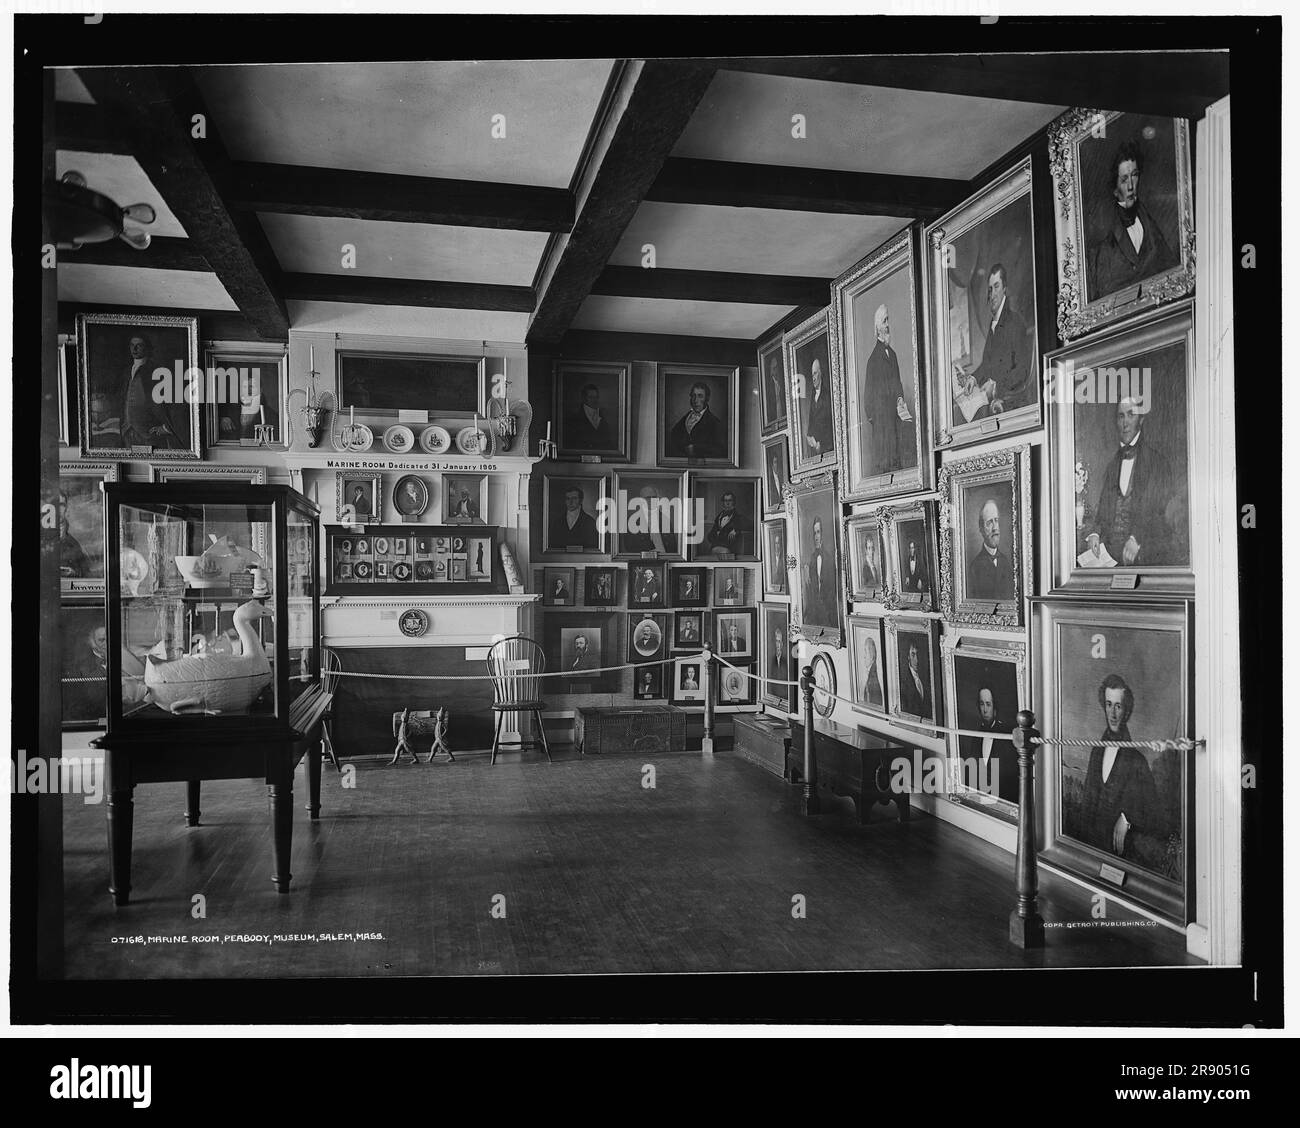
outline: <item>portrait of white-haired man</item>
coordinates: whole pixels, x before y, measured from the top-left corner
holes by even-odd
[[[966,559],[966,594],[969,598],[1005,601],[1014,598],[1014,568],[1009,552],[1004,550],[1002,523],[1002,512],[996,499],[989,498],[978,509],[976,520],[980,543],[978,549]],[[1005,547],[1010,548],[1011,540],[1008,536]]]
[[[875,340],[864,369],[860,401],[865,423],[861,431],[862,465],[867,477],[914,466],[916,461],[914,420],[906,400],[897,352],[892,346],[889,312],[886,305],[882,304],[876,308],[873,321]]]
[[[1129,723],[1135,709],[1135,695],[1123,676],[1111,672],[1100,681],[1096,697],[1104,718],[1104,731],[1090,751],[1084,782],[1075,802],[1063,802],[1065,833],[1087,844],[1151,869],[1163,870],[1170,827],[1150,765],[1141,750],[1119,746],[1132,740]]]

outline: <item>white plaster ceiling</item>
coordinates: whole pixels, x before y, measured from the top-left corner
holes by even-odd
[[[56,154],[56,176],[61,178],[66,171],[75,170],[84,175],[88,187],[107,196],[120,206],[146,202],[154,207],[156,214],[155,222],[147,227],[152,236],[185,238],[186,232],[134,157],[124,155],[58,150]]]
[[[282,269],[288,272],[351,275],[525,286],[530,286],[548,238],[547,233],[480,228],[370,221],[267,213],[258,215]],[[346,243],[356,247],[356,269],[343,267],[341,249]]]
[[[609,261],[616,265],[641,266],[645,244],[654,245],[656,267],[683,269],[832,278],[907,225],[907,220],[895,217],[867,216],[652,202],[642,202]]]
[[[629,297],[593,295],[586,298],[573,322],[573,329],[745,339],[756,338],[778,320],[788,314],[793,306],[669,300]]]
[[[970,179],[1068,107],[722,70],[718,72],[674,150],[674,156],[727,161],[959,179]],[[792,119],[796,113],[805,116],[806,138],[795,138]]]
[[[445,61],[204,67],[196,71],[198,85],[233,160],[568,188],[612,66],[612,60],[495,60],[487,62]],[[504,119],[504,137],[492,136],[497,114]]]
[[[446,340],[488,341],[522,343],[527,329],[528,314],[508,312],[397,306],[370,306],[331,302],[290,300],[286,303],[292,330],[376,335],[398,337],[425,337]]]
[[[153,269],[77,263],[76,252],[64,252],[60,255],[57,273],[58,300],[62,302],[186,308],[220,311],[236,311],[237,307],[215,275],[209,272]]]

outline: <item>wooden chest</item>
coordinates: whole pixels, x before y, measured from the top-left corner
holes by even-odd
[[[643,706],[639,707],[583,707],[576,710],[574,728],[574,745],[583,754],[604,754],[624,752],[641,753],[685,750],[686,744],[686,714],[673,706]]]
[[[786,749],[790,733],[790,722],[761,714],[736,714],[734,718],[734,751],[748,761],[780,778],[785,774]]]
[[[910,818],[910,796],[901,778],[896,778],[910,760],[911,748],[866,730],[816,718],[814,722],[814,741],[816,788],[853,799],[859,822],[865,822],[872,804],[896,803],[899,822]],[[791,723],[790,747],[786,767],[788,780],[793,784],[804,783],[804,725],[797,720]],[[809,813],[816,813],[816,799],[809,806]]]

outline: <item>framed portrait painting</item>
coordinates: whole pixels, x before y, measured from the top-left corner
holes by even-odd
[[[833,469],[837,464],[837,422],[840,411],[838,381],[832,367],[835,354],[830,345],[830,320],[828,311],[824,309],[784,335],[783,343],[790,405],[791,476],[795,478],[816,471]]]
[[[671,668],[662,663],[641,666],[635,670],[633,676],[633,696],[635,700],[642,701],[663,700],[666,696],[664,689],[664,678],[665,670]]]
[[[1049,129],[1049,152],[1056,199],[1056,235],[1059,286],[1058,319],[1060,339],[1066,342],[1119,320],[1194,293],[1195,253],[1189,123],[1186,119],[1077,108],[1060,117]]]
[[[697,532],[697,538],[688,546],[688,560],[756,560],[756,524],[758,509],[758,482],[756,478],[727,477],[698,474],[691,476],[689,487],[690,509],[693,518],[703,517],[703,525]]]
[[[938,559],[936,525],[936,504],[931,501],[917,501],[909,504],[884,508],[880,512],[888,557],[888,573],[892,582],[887,601],[892,606],[901,606],[912,610],[933,611],[938,607]]]
[[[888,675],[888,690],[891,714],[917,723],[941,723],[940,683],[938,673],[937,622],[932,618],[913,615],[891,615],[884,618]]]
[[[669,570],[670,598],[673,607],[703,607],[708,606],[707,569],[698,567],[674,567]]]
[[[555,366],[554,387],[554,417],[557,422],[556,443],[560,457],[606,462],[627,460],[629,455],[630,384],[631,363],[558,361]]]
[[[960,446],[1037,427],[1041,420],[1038,356],[1054,343],[1037,313],[1039,277],[1036,255],[1034,193],[1031,160],[1028,156],[926,229],[927,268],[926,283],[929,317],[935,446]]]
[[[688,528],[686,518],[686,476],[684,472],[616,471],[614,475],[614,508],[619,517],[612,525],[614,554],[623,559],[682,559]]]
[[[443,498],[443,524],[486,524],[488,508],[488,475],[484,473],[449,473],[442,474]]]
[[[642,562],[632,565],[629,569],[629,606],[633,608],[663,607],[667,606],[665,565],[661,563]]]
[[[572,607],[575,602],[575,569],[571,567],[548,567],[543,570],[542,597],[544,606],[561,607]]]
[[[753,608],[741,610],[720,610],[713,613],[714,633],[714,647],[717,652],[732,661],[742,658],[752,658],[756,656],[755,632],[755,612]]]
[[[1032,500],[1029,446],[1019,446],[946,462],[940,471],[939,487],[942,498],[940,553],[940,585],[942,613],[951,621],[987,626],[1024,626],[1024,596],[1032,594],[1033,560]]]
[[[203,432],[200,411],[206,389],[191,390],[190,380],[198,365],[198,319],[194,317],[84,313],[76,317],[80,443],[84,458],[199,459],[203,451]]]
[[[763,560],[765,589],[768,596],[789,600],[789,583],[787,537],[787,523],[785,519],[764,521],[764,555]]]
[[[839,277],[832,286],[832,333],[838,353],[836,369],[843,377],[843,407],[840,439],[843,500],[854,501],[927,489],[931,483],[931,462],[925,400],[919,303],[919,227],[911,227],[885,244]]]
[[[666,614],[645,614],[637,612],[628,614],[628,661],[635,664],[657,661],[666,657],[669,649],[668,618]]]
[[[62,726],[64,730],[86,730],[106,727],[107,706],[106,695],[108,656],[104,600],[65,600],[61,606],[60,625],[61,652]],[[144,671],[141,665],[134,681],[142,697],[144,687],[139,678]],[[130,685],[124,669],[123,684],[125,692]]]
[[[795,564],[792,574],[792,600],[791,631],[797,638],[830,646],[840,646],[843,636],[844,594],[839,543],[840,511],[833,472],[801,480],[793,489],[793,527],[789,535]]]
[[[1191,411],[1194,367],[1193,313],[1190,299],[1090,336],[1044,358],[1051,394],[1048,403],[1049,464],[1054,591],[1193,593],[1189,526],[1191,469],[1198,464]]]
[[[786,438],[783,434],[763,442],[764,475],[763,480],[763,512],[767,515],[783,514],[785,507],[785,491],[790,483],[788,443]]]
[[[69,462],[59,464],[59,564],[60,588],[63,593],[102,594],[105,590],[105,544],[103,483],[119,481],[120,467],[116,463]]]
[[[574,693],[617,693],[619,677],[617,672],[599,672],[604,668],[618,665],[623,657],[617,648],[616,629],[616,613],[553,611],[544,615],[544,643],[548,673],[554,671],[564,676],[548,680],[548,685],[558,687],[555,691]]]
[[[1189,874],[1194,872],[1192,809],[1194,761],[1183,742],[1193,733],[1190,605],[1184,599],[1171,604],[1106,604],[1043,600],[1034,604],[1038,643],[1035,698],[1042,732],[1097,742],[1086,747],[1049,746],[1044,768],[1044,859],[1118,893],[1181,925],[1189,919]]]
[[[760,384],[761,432],[765,437],[786,428],[788,418],[788,393],[781,334],[777,333],[758,346],[758,368]]]
[[[584,572],[584,603],[588,606],[612,606],[618,603],[618,574],[620,570],[613,567],[585,567]]]
[[[738,467],[739,402],[739,368],[661,364],[657,371],[658,411],[658,462],[662,466]]]
[[[357,525],[382,523],[382,493],[383,475],[377,472],[355,471],[336,471],[336,521],[340,524]]]
[[[718,607],[738,606],[746,602],[746,577],[749,569],[736,566],[712,568],[713,588],[713,604]]]
[[[543,477],[543,552],[559,554],[600,554],[606,551],[607,534],[603,517],[608,489],[608,476],[577,477],[549,473]]]
[[[700,649],[707,636],[707,611],[678,611],[674,613],[673,634],[673,648],[678,649]]]
[[[883,659],[883,620],[877,616],[849,615],[848,620],[848,644],[850,672],[850,691],[854,710],[884,717],[888,711],[886,692],[888,682]]]
[[[759,697],[762,703],[787,712],[793,712],[795,687],[784,683],[798,681],[792,658],[793,649],[789,634],[789,604],[765,602],[759,605],[759,668],[761,676]]]
[[[946,711],[954,728],[966,731],[947,735],[950,764],[947,797],[1008,821],[1019,821],[1019,755],[1009,737],[1015,727],[1018,710],[1028,707],[1028,674],[1026,646],[1022,637],[963,634],[945,635],[941,642]]]
[[[394,486],[392,498],[394,507],[404,522],[416,523],[422,519],[430,504],[430,493],[426,481],[418,475],[407,474],[398,479]]]
[[[262,348],[233,346],[205,348],[205,378],[208,382],[204,397],[209,446],[286,446],[287,353],[284,347]]]
[[[689,706],[704,706],[706,699],[706,691],[704,669],[704,658],[697,654],[676,656],[672,665],[667,668],[672,680],[670,690],[670,703],[674,705]]]
[[[78,370],[75,336],[68,334],[60,334],[58,338],[58,366],[57,405],[59,444],[64,447],[73,445],[72,406],[76,401],[74,381]]]
[[[887,595],[886,557],[879,512],[853,515],[844,522],[844,535],[848,560],[848,586],[849,598],[854,601],[883,602]]]
[[[717,705],[722,709],[739,708],[756,704],[756,683],[752,663],[730,666],[721,663],[718,668],[717,685]]]

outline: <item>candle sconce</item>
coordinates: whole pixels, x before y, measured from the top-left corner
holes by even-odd
[[[254,426],[254,435],[257,445],[262,446],[271,445],[275,443],[275,425],[260,423]]]
[[[491,399],[488,405],[489,425],[493,434],[496,450],[505,453],[512,451],[518,439],[522,436],[521,448],[526,456],[529,430],[532,416],[531,406],[524,400],[505,400]]]
[[[290,393],[290,398],[302,392],[307,400],[301,409],[303,425],[306,431],[308,447],[314,449],[319,445],[323,433],[327,432],[329,427],[329,419],[334,410],[335,399],[332,392],[317,393],[316,386],[319,373],[314,368],[310,371],[311,387],[305,391],[299,388]],[[292,445],[292,410],[289,415],[289,433],[286,444]],[[267,441],[273,441],[273,430],[272,437]]]

